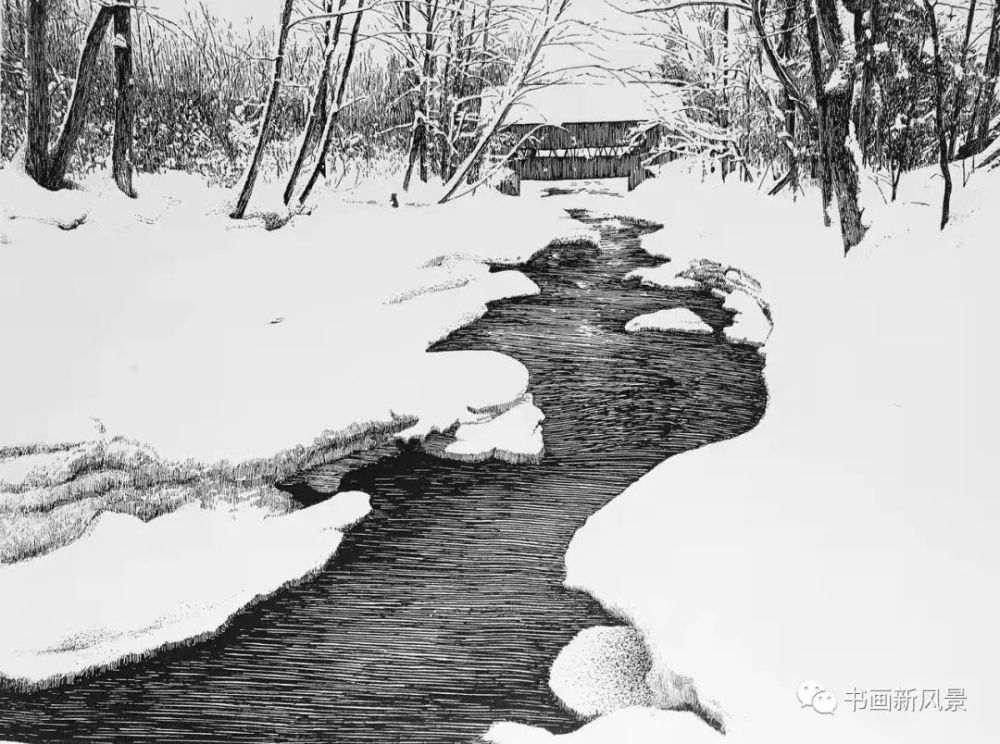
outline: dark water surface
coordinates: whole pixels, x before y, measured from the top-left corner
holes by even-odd
[[[437,744],[473,741],[495,721],[511,720],[565,732],[581,724],[555,700],[547,685],[549,667],[561,648],[586,626],[620,624],[587,595],[564,589],[564,557],[572,536],[585,520],[647,471],[671,455],[745,432],[757,423],[766,406],[761,357],[751,348],[727,344],[718,332],[730,318],[711,294],[624,286],[622,278],[631,268],[658,263],[639,249],[637,223],[603,222],[600,251],[578,245],[548,249],[522,269],[542,288],[539,296],[495,302],[485,317],[436,345],[436,350],[493,349],[521,360],[530,370],[530,391],[543,412],[546,453],[540,464],[466,463],[439,460],[412,446],[347,474],[340,489],[370,492],[374,513],[348,534],[333,561],[314,579],[284,591],[241,614],[216,638],[60,688],[31,694],[0,691],[0,738],[22,741],[208,741],[399,742]],[[637,315],[675,306],[690,307],[717,330],[713,336],[623,333],[625,323]],[[303,501],[318,498],[298,487]]]

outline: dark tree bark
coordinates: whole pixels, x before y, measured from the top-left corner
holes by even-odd
[[[25,22],[25,48],[24,53],[27,77],[26,94],[26,120],[25,165],[28,175],[44,187],[49,185],[50,159],[49,154],[50,124],[50,103],[48,89],[49,78],[46,65],[47,49],[47,34],[48,0],[28,0]]]
[[[327,117],[327,103],[329,96],[330,82],[333,76],[335,55],[342,27],[344,17],[342,14],[337,16],[335,24],[329,18],[326,23],[324,50],[324,63],[317,86],[303,140],[289,176],[283,196],[283,201],[287,206],[293,195],[296,184],[309,153],[321,143],[323,124]],[[333,13],[333,0],[326,0],[326,12]],[[346,4],[346,0],[340,0],[337,10],[341,14]]]
[[[72,97],[61,128],[59,136],[52,152],[50,169],[44,186],[55,189],[63,186],[71,155],[84,125],[96,70],[96,64],[103,36],[112,19],[114,9],[103,5],[95,15],[86,37],[79,61]]]
[[[235,219],[242,219],[249,204],[260,166],[262,155],[270,135],[281,87],[281,81],[294,0],[285,0],[279,22],[278,42],[274,64],[273,76],[261,121],[256,145],[241,189],[235,206],[229,217]]]
[[[809,44],[812,75],[815,89],[816,103],[818,113],[816,131],[817,148],[816,163],[821,190],[823,217],[824,225],[828,227],[832,224],[830,209],[832,201],[832,175],[829,160],[829,151],[824,123],[826,107],[820,37],[817,15],[811,0],[804,0],[807,38]]]
[[[721,15],[721,26],[723,47],[722,60],[723,73],[722,78],[722,95],[723,105],[720,110],[720,126],[727,131],[730,126],[730,104],[728,91],[729,87],[729,65],[728,61],[730,41],[730,11],[729,7],[723,7]],[[721,179],[724,183],[731,167],[732,156],[728,147],[723,155],[720,164]]]
[[[789,166],[788,172],[781,182],[787,181],[794,190],[797,186],[798,180],[798,162],[795,148],[796,128],[796,105],[787,89],[783,89],[783,100],[782,104],[785,127],[788,137]],[[798,4],[798,0],[786,0],[784,16],[779,35],[777,54],[782,65],[792,58]],[[781,191],[772,189],[774,193]]]
[[[863,213],[859,203],[859,164],[849,146],[852,96],[854,87],[855,66],[849,45],[844,44],[844,37],[837,11],[836,0],[816,0],[820,28],[824,30],[828,45],[832,49],[830,69],[823,86],[825,107],[822,124],[827,141],[828,161],[831,167],[833,184],[837,199],[845,255],[863,239],[866,229],[862,219]]]
[[[797,85],[785,68],[772,46],[764,23],[765,11],[763,5],[763,0],[752,0],[751,11],[751,17],[760,45],[772,69],[787,95],[802,113],[804,119],[811,123],[813,122],[813,113],[808,105],[804,96],[798,89]]]
[[[137,196],[133,184],[133,146],[135,111],[135,83],[133,77],[133,62],[131,24],[131,11],[129,5],[117,5],[114,10],[114,30],[115,38],[114,49],[116,82],[115,95],[115,120],[112,153],[112,171],[115,182],[123,193],[132,198]]]
[[[998,77],[1000,73],[1000,2],[995,2],[984,69],[984,78],[978,89],[970,124],[968,137],[971,147],[970,155],[980,152],[986,145]]]
[[[323,171],[323,166],[333,140],[335,125],[342,107],[348,81],[354,59],[363,16],[364,0],[359,0],[341,75],[335,98],[334,108],[327,115],[316,163],[309,179],[299,198],[300,205],[305,203]]]
[[[422,48],[423,54],[422,75],[418,103],[410,145],[407,171],[404,177],[403,190],[408,191],[415,163],[419,161],[419,172],[422,182],[428,182],[427,158],[429,105],[430,101],[430,80],[435,68],[434,45],[435,40],[434,24],[438,7],[438,0],[426,0],[426,25]]]
[[[977,5],[977,0],[970,0],[966,26],[961,52],[960,67],[962,74],[962,79],[957,82],[954,100],[952,108],[952,116],[948,136],[948,160],[954,159],[957,143],[957,137],[962,111],[967,96],[968,84],[966,80],[968,53],[970,48],[972,32],[974,23],[974,16]]]
[[[944,110],[945,102],[945,85],[943,65],[940,52],[939,33],[934,4],[927,0],[923,0],[933,46],[934,58],[935,102],[935,112],[936,132],[938,140],[939,162],[944,180],[944,190],[942,204],[941,229],[945,227],[949,219],[950,203],[952,188],[952,181],[949,168],[947,135]]]
[[[855,97],[856,109],[854,118],[859,145],[864,163],[868,164],[869,143],[869,122],[870,118],[869,107],[871,102],[874,84],[874,17],[876,10],[874,0],[858,0],[854,18],[856,56],[861,60],[861,70],[860,91]]]

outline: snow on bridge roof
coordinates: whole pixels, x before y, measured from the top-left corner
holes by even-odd
[[[589,83],[569,83],[552,85],[528,91],[512,107],[506,119],[505,124],[551,124],[616,122],[629,121],[652,121],[664,119],[681,107],[682,103],[676,86],[665,83],[656,83],[607,81],[599,84]],[[488,88],[483,93],[483,113],[489,112],[498,102],[501,92],[501,88]]]

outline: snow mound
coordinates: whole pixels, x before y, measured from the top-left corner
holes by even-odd
[[[429,440],[423,444],[425,450],[439,457],[469,462],[478,462],[493,459],[514,463],[540,462],[544,451],[544,445],[541,424],[545,414],[534,405],[530,394],[526,394],[509,408],[485,420],[465,423],[458,426],[453,437],[444,437]]]
[[[623,281],[638,281],[641,285],[669,289],[700,289],[704,286],[698,280],[681,275],[676,266],[671,263],[666,263],[652,267],[641,267],[626,274]]]
[[[709,259],[697,258],[689,261],[687,265],[680,269],[672,262],[653,267],[643,267],[627,274],[625,280],[638,280],[641,284],[669,289],[709,289],[718,297],[724,300],[724,307],[734,312],[733,322],[723,330],[724,337],[732,343],[745,344],[760,348],[765,345],[772,328],[769,305],[764,298],[760,283],[746,271]]]
[[[607,714],[630,706],[652,706],[655,701],[652,693],[645,680],[651,666],[648,652],[639,631],[627,626],[614,627],[599,626],[584,629],[559,653],[550,671],[549,684],[554,693],[565,706],[584,718]]]
[[[763,347],[771,333],[772,323],[766,315],[761,301],[742,289],[735,289],[727,294],[723,292],[724,308],[735,312],[733,323],[725,328],[723,332],[726,339],[733,343],[747,344],[757,347]]]
[[[568,734],[556,735],[541,728],[521,724],[506,722],[494,724],[486,734],[484,740],[493,744],[609,744],[613,742],[627,742],[631,744],[724,744],[726,738],[687,712],[661,711],[639,707],[624,709],[597,719]]]
[[[274,514],[286,513],[294,507],[287,495],[271,486],[298,472],[324,465],[358,451],[368,450],[390,440],[393,434],[416,421],[413,416],[355,425],[339,432],[326,432],[308,445],[277,453],[271,458],[233,463],[222,461],[206,465],[191,461],[167,461],[148,446],[119,437],[105,438],[71,445],[0,450],[0,564],[48,553],[79,538],[93,521],[106,512],[123,513],[150,520],[195,502],[204,506],[247,504]]]
[[[712,328],[706,323],[694,312],[685,308],[670,308],[639,316],[627,322],[625,328],[626,332],[635,333],[646,331],[677,332],[708,335],[712,333]]]
[[[1000,565],[1000,547],[991,528],[1000,518],[994,471],[999,411],[992,283],[999,270],[996,243],[1000,171],[978,172],[954,194],[952,221],[939,230],[940,178],[934,167],[905,174],[897,203],[869,206],[872,230],[845,260],[838,228],[823,228],[816,190],[807,192],[808,205],[783,196],[769,198],[737,183],[703,182],[679,173],[648,181],[615,206],[670,224],[670,229],[644,237],[643,248],[690,270],[749,320],[757,312],[741,292],[751,297],[775,326],[766,339],[768,410],[756,428],[742,436],[671,457],[606,505],[577,532],[567,552],[567,585],[589,593],[642,631],[655,662],[690,674],[704,698],[719,701],[727,713],[726,740],[756,744],[780,741],[869,744],[991,741],[997,728],[990,704],[972,705],[997,698],[999,606],[989,589]],[[885,688],[964,689],[969,701],[964,712],[851,712],[845,693]],[[814,678],[842,701],[835,715],[819,715],[796,702],[796,688]],[[609,715],[606,741],[637,741],[629,720],[612,727]],[[670,741],[671,727],[663,721],[656,741]],[[651,681],[669,692],[677,680]],[[763,303],[751,275],[767,290]]]
[[[320,569],[335,552],[346,529],[370,512],[367,494],[352,491],[286,516],[274,517],[260,508],[202,509],[193,504],[147,523],[123,514],[103,514],[81,540],[47,556],[0,568],[0,597],[5,605],[19,610],[0,614],[0,677],[21,688],[61,682],[83,672],[138,658],[185,639],[198,639],[218,631],[231,616],[246,605]]]

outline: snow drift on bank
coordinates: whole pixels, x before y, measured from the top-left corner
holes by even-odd
[[[0,594],[8,611],[0,614],[0,678],[19,687],[61,682],[89,669],[106,667],[124,659],[133,659],[185,639],[197,639],[215,632],[234,614],[249,603],[321,568],[336,550],[346,529],[369,513],[368,497],[361,493],[343,493],[319,504],[279,518],[253,507],[204,509],[192,504],[148,523],[122,514],[103,514],[82,539],[48,556],[18,563],[0,570]]]
[[[742,184],[700,183],[677,168],[621,200],[573,205],[646,217],[669,226],[643,240],[647,251],[672,258],[664,280],[700,278],[684,272],[707,257],[720,268],[737,267],[760,281],[761,295],[747,283],[733,309],[758,317],[745,335],[766,344],[769,405],[761,424],[747,435],[670,458],[591,518],[575,537],[567,556],[567,585],[585,590],[643,630],[655,668],[691,675],[703,699],[718,701],[728,715],[725,739],[691,716],[620,711],[563,738],[511,724],[494,727],[490,740],[507,742],[612,740],[859,743],[987,742],[996,731],[991,706],[997,695],[999,605],[991,588],[1000,567],[1000,547],[992,532],[1000,517],[991,466],[998,443],[994,304],[1000,172],[979,172],[954,197],[952,222],[943,233],[937,229],[940,182],[930,170],[905,175],[898,204],[869,207],[869,238],[845,260],[838,232],[821,227],[818,196],[769,198]],[[956,691],[966,697],[965,710],[853,711],[847,693],[881,689]],[[797,701],[796,690],[805,680],[817,680],[840,701],[835,715],[820,715]]]
[[[489,302],[539,291],[518,271],[491,271],[490,264],[521,263],[554,239],[586,239],[589,233],[554,205],[505,198],[491,192],[450,205],[416,208],[331,201],[273,231],[263,229],[259,218],[237,223],[226,217],[224,193],[208,189],[195,177],[175,173],[141,179],[139,200],[127,200],[111,188],[50,193],[10,170],[0,172],[0,342],[9,353],[0,372],[0,561],[32,560],[0,567],[0,602],[18,610],[0,630],[0,674],[30,683],[52,681],[209,632],[246,602],[322,565],[337,546],[339,517],[316,507],[283,516],[295,506],[272,486],[279,481],[345,455],[390,441],[405,428],[411,438],[460,427],[465,450],[479,458],[513,450],[529,458],[541,452],[540,413],[528,405],[495,426],[489,422],[527,395],[527,371],[520,363],[495,352],[427,352],[428,345],[481,316]],[[192,535],[217,531],[221,539],[200,541],[197,552],[185,554]],[[145,566],[155,582],[127,566]],[[148,595],[160,583],[172,590]],[[221,514],[244,515],[230,524]]]

